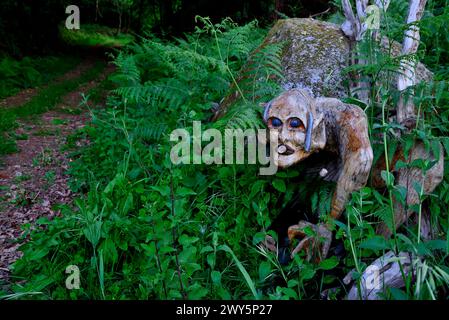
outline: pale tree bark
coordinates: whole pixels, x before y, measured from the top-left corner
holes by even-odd
[[[99,5],[100,0],[96,0],[96,4],[95,17],[95,22],[97,22],[99,16],[101,18],[102,16]]]
[[[366,32],[373,26],[369,26],[367,18],[369,0],[356,0],[356,10],[354,13],[350,0],[342,0],[343,12],[346,18],[345,22],[341,26],[342,32],[352,41],[351,56],[351,65],[367,65],[367,60],[356,58],[358,49],[358,43],[364,39]],[[363,79],[359,72],[353,72],[351,75],[351,80],[350,87],[351,93],[367,104],[370,103],[369,95],[371,86],[368,79]],[[388,7],[390,0],[376,0],[374,4],[379,8],[379,12],[385,12]],[[373,29],[372,32],[375,40],[377,37],[377,30]]]
[[[375,0],[374,2],[376,6],[380,9],[380,13],[383,14],[385,14],[388,9],[390,2],[390,0]],[[375,30],[373,34],[373,38],[377,41],[379,41],[379,30]]]
[[[342,0],[343,13],[344,13],[346,20],[342,25],[341,28],[347,37],[354,41],[361,41],[363,38],[368,28],[367,20],[366,19],[368,11],[367,11],[369,2],[366,0],[356,0],[356,15],[354,12],[351,4],[349,0]],[[390,4],[390,0],[374,0],[374,4],[378,7],[381,13],[386,12]]]
[[[423,14],[426,3],[426,0],[410,0],[410,4],[407,22],[409,26],[405,32],[402,50],[404,57],[401,61],[400,66],[400,73],[398,79],[397,88],[401,93],[399,102],[397,108],[397,122],[402,124],[409,119],[414,119],[416,116],[411,90],[409,90],[409,96],[405,96],[406,90],[416,84],[416,70],[417,60],[415,56],[420,42],[420,33],[417,24],[421,19]]]

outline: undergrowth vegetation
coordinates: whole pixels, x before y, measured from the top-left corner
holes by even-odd
[[[29,101],[25,101],[24,104],[16,106],[6,106],[0,109],[0,155],[11,153],[16,151],[16,147],[14,130],[17,126],[16,119],[28,117],[40,114],[54,108],[58,102],[60,102],[65,95],[78,87],[82,84],[95,79],[105,66],[105,62],[97,62],[89,69],[76,78],[50,82],[50,84],[41,87],[37,89],[36,95],[32,97]]]
[[[80,30],[73,30],[67,29],[63,24],[59,28],[59,34],[62,40],[68,44],[73,45],[89,47],[104,47],[108,48],[112,47],[116,48],[125,46],[131,43],[135,39],[131,34],[123,33],[117,33],[117,30],[109,27],[92,24],[84,24]]]
[[[26,57],[19,61],[6,57],[0,59],[0,99],[2,99],[15,94],[23,89],[34,88],[46,83],[63,74],[72,68],[79,62],[79,58],[67,56],[63,57],[42,57],[34,58]]]
[[[403,251],[414,254],[415,275],[405,279],[406,288],[388,290],[385,299],[424,299],[447,298],[449,241],[448,231],[449,171],[433,196],[421,194],[421,202],[415,209],[420,216],[424,206],[431,213],[433,225],[440,231],[434,240],[422,240],[416,226],[402,227],[389,241],[375,235],[375,225],[380,221],[391,223],[392,194],[402,201],[404,193],[395,183],[393,175],[385,170],[382,175],[387,185],[385,190],[377,190],[369,185],[353,195],[344,215],[336,224],[334,242],[343,245],[343,253],[330,255],[319,264],[309,263],[299,254],[288,264],[281,264],[277,256],[257,245],[268,233],[277,238],[269,228],[278,215],[295,201],[302,205],[296,209],[315,217],[329,213],[333,185],[302,178],[303,165],[279,172],[273,176],[260,176],[256,165],[173,165],[170,159],[169,133],[176,128],[192,129],[192,121],[202,121],[203,128],[262,128],[260,103],[268,101],[281,91],[273,75],[281,76],[280,56],[282,45],[261,45],[267,30],[259,28],[256,22],[237,27],[229,18],[216,25],[206,18],[198,18],[198,27],[195,32],[173,42],[164,41],[149,35],[117,54],[115,60],[118,70],[113,79],[117,88],[109,95],[106,109],[92,111],[92,122],[76,135],[88,138],[91,144],[74,152],[70,170],[72,189],[82,195],[72,206],[61,206],[62,216],[50,221],[40,218],[37,230],[27,229],[23,238],[31,237],[21,248],[25,256],[14,264],[14,284],[9,298],[78,299],[319,299],[326,290],[328,299],[343,298],[348,288],[340,280],[352,270],[355,281],[371,262],[388,250]],[[437,72],[438,82],[423,84],[417,89],[416,102],[423,114],[414,130],[399,141],[393,133],[400,127],[387,121],[396,103],[397,94],[385,79],[376,79],[380,85],[372,87],[373,105],[361,105],[369,116],[376,159],[391,156],[401,144],[407,151],[416,139],[422,141],[438,158],[436,142],[440,140],[449,154],[447,134],[449,96],[446,70],[448,61],[423,59]],[[358,71],[370,77],[396,71],[398,63],[372,45],[361,45],[359,53],[370,62]],[[231,91],[240,91],[241,97],[218,123],[209,122],[212,106]],[[66,267],[70,265],[78,266],[82,283],[79,290],[66,290]],[[434,163],[418,161],[409,165],[426,170]],[[447,20],[430,18],[423,23],[445,25]],[[398,24],[386,32],[397,32],[405,26]]]

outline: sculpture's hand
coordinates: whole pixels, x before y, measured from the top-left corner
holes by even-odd
[[[276,242],[270,235],[266,235],[265,239],[262,243],[263,248],[264,247],[273,253],[277,255],[278,254],[278,250]]]
[[[322,223],[315,225],[306,221],[301,221],[296,225],[290,226],[288,230],[288,235],[290,242],[295,238],[302,238],[291,254],[292,258],[296,254],[302,250],[305,250],[309,261],[313,261],[317,263],[325,259],[328,253],[332,239],[332,233],[325,224]],[[311,231],[312,235],[306,230],[307,228]]]

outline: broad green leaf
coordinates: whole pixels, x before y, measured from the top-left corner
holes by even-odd
[[[374,236],[374,237],[364,240],[359,246],[359,248],[366,249],[370,249],[374,251],[377,251],[390,249],[390,244],[381,236]]]
[[[319,263],[319,268],[323,270],[330,270],[334,268],[338,265],[339,261],[337,257],[333,256],[329,258],[324,260]]]
[[[273,182],[273,187],[277,190],[281,192],[285,192],[286,190],[286,186],[284,181],[280,179],[275,179]]]
[[[211,272],[211,278],[213,283],[218,286],[219,285],[221,285],[221,273],[215,270]]]

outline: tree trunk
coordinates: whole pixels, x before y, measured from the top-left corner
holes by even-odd
[[[409,12],[407,20],[408,28],[405,32],[402,53],[405,57],[401,60],[397,88],[401,93],[399,102],[397,108],[397,122],[401,124],[405,123],[409,119],[414,119],[416,116],[412,95],[413,93],[409,91],[410,95],[408,97],[404,94],[407,89],[414,85],[416,81],[416,76],[415,74],[417,61],[415,56],[420,42],[420,37],[419,28],[417,25],[423,14],[426,3],[426,0],[410,0]]]
[[[99,10],[99,0],[96,0],[96,5],[95,18],[95,22],[97,22]]]
[[[137,19],[137,23],[136,21],[137,26],[136,31],[137,29],[139,33],[141,33],[143,29],[143,25],[144,9],[144,0],[140,0],[139,3],[139,9]]]
[[[275,12],[273,14],[273,20],[277,20],[279,18],[279,14],[277,13],[284,13],[284,8],[285,4],[284,1],[286,0],[275,0]]]
[[[173,0],[160,0],[159,4],[160,22],[162,28],[167,28],[172,20],[173,14]]]

